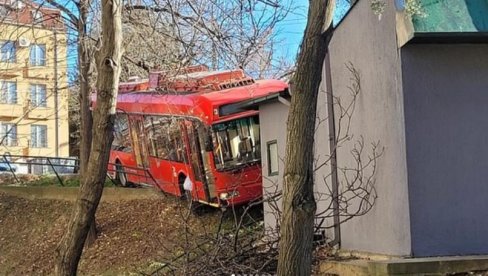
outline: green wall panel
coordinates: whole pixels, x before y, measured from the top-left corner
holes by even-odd
[[[422,5],[425,16],[414,16],[412,20],[415,32],[418,33],[427,33],[432,32],[436,33],[449,32],[488,32],[488,0],[419,0]]]

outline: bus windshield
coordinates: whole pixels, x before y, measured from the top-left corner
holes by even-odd
[[[243,118],[229,121],[213,125],[213,133],[212,135],[214,147],[214,158],[216,169],[231,169],[241,165],[260,161],[260,147],[259,118],[257,115],[251,117]]]

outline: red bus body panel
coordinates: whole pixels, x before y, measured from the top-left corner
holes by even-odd
[[[252,115],[257,115],[257,111],[251,110],[220,117],[218,108],[223,105],[237,103],[278,93],[288,88],[286,83],[276,80],[262,80],[248,85],[210,92],[198,92],[190,94],[178,93],[166,94],[153,90],[129,92],[119,94],[117,101],[117,109],[131,116],[148,115],[163,115],[192,117],[197,119],[208,126],[218,122],[241,118]],[[153,185],[170,194],[181,195],[178,179],[180,174],[190,177],[193,183],[192,199],[206,203],[206,195],[203,183],[196,181],[189,164],[165,160],[148,156],[147,167],[138,171],[129,167],[137,168],[135,152],[128,153],[111,150],[110,163],[120,162],[124,167],[128,181],[136,183],[144,183]],[[232,170],[226,170],[220,171],[215,168],[213,156],[213,152],[205,152],[210,160],[215,186],[214,186],[216,194],[211,195],[218,200],[212,204],[220,206],[244,204],[262,197],[262,186],[261,167],[260,163],[249,164],[243,167]],[[223,193],[233,193],[234,196],[224,202],[218,198]]]

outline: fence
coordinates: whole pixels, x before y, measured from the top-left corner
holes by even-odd
[[[78,158],[63,158],[59,157],[37,156],[13,155],[5,153],[0,161],[2,170],[5,171],[10,171],[17,182],[22,183],[17,176],[17,169],[20,167],[26,167],[26,173],[31,174],[38,174],[36,175],[52,173],[55,174],[60,184],[64,186],[62,178],[59,176],[62,174],[74,174],[78,172],[79,164]]]
[[[16,182],[21,183],[23,182],[17,177],[18,170],[17,172],[18,165],[27,167],[26,172],[28,174],[42,175],[45,174],[54,174],[62,187],[64,184],[61,175],[66,174],[77,174],[79,170],[79,158],[63,158],[59,157],[37,156],[13,155],[6,153],[1,156],[0,165],[0,169],[3,171],[9,171],[13,176]],[[117,180],[108,172],[115,172],[115,178],[121,173],[128,175],[132,175],[145,178],[152,181],[152,183],[156,183],[156,181],[150,172],[146,168],[142,168],[126,166],[120,165],[122,164],[108,163],[107,177],[116,185],[118,185]]]

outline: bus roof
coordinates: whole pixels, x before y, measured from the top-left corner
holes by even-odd
[[[288,86],[285,82],[277,80],[259,80],[247,85],[209,92],[183,93],[177,93],[161,92],[155,89],[125,93],[120,93],[117,100],[117,108],[125,112],[160,115],[166,114],[171,115],[196,117],[209,124],[213,122],[239,117],[237,114],[246,115],[255,114],[256,111],[247,111],[237,110],[232,114],[222,114],[219,109],[224,106],[255,98],[259,98],[286,90]]]

